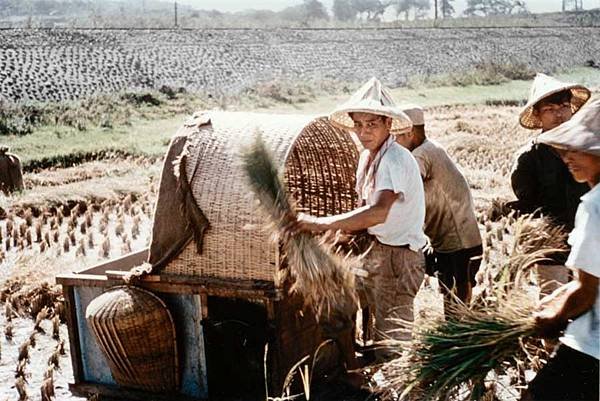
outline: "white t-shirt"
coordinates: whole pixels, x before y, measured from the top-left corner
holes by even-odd
[[[565,266],[577,268],[596,277],[600,277],[600,185],[596,185],[592,190],[581,197],[581,202],[578,208],[575,221],[575,226],[569,237],[568,241],[572,248]],[[596,358],[600,360],[600,284],[599,291],[593,307],[568,325],[564,336],[560,338],[561,342],[574,349]]]
[[[398,198],[391,207],[385,222],[368,228],[368,232],[373,235],[383,244],[395,246],[408,245],[414,251],[418,251],[426,245],[426,238],[423,230],[425,215],[425,203],[423,186],[418,165],[416,161],[409,151],[394,141],[394,137],[390,136],[381,148],[366,172],[365,168],[369,159],[369,150],[364,150],[361,154],[357,170],[357,192],[360,199],[365,201],[368,206],[376,203],[376,193],[385,190],[391,190],[398,194]]]

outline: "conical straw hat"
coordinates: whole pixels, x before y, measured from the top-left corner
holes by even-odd
[[[575,83],[565,83],[542,73],[538,73],[535,78],[530,90],[529,99],[523,111],[521,112],[519,122],[524,128],[533,129],[542,128],[541,120],[534,114],[534,106],[543,99],[562,91],[566,90],[570,90],[572,94],[571,103],[572,114],[575,114],[586,102],[590,98],[591,94],[589,90],[583,86]]]
[[[404,133],[411,130],[412,126],[410,118],[396,106],[388,89],[376,78],[371,78],[368,82],[363,85],[358,91],[353,94],[349,100],[337,108],[330,114],[329,119],[333,124],[343,129],[350,130],[354,130],[354,123],[349,114],[353,112],[360,112],[376,114],[392,118],[391,134],[397,134]]]
[[[538,137],[538,141],[559,148],[575,150],[600,156],[600,99],[596,99],[582,107],[582,108],[573,118],[557,127],[542,134]]]

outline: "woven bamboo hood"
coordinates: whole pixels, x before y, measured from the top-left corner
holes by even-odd
[[[171,195],[173,188],[168,181],[174,179],[173,163],[180,157],[180,150],[186,154],[185,173],[195,203],[205,216],[209,226],[202,238],[202,253],[198,253],[190,238],[181,242],[181,249],[171,250],[172,256],[161,262],[161,273],[165,275],[200,276],[248,280],[273,281],[280,264],[278,247],[264,228],[266,221],[247,185],[240,161],[240,150],[254,139],[254,135],[260,134],[271,152],[298,207],[298,211],[318,216],[332,215],[349,211],[356,207],[357,196],[354,189],[358,150],[349,134],[334,126],[324,117],[219,111],[196,115],[185,124],[173,139],[165,162],[155,217],[150,262],[160,260],[162,254],[170,252],[160,245],[170,240],[160,233],[159,226],[170,216],[174,216],[180,210],[179,201]],[[175,227],[170,233],[178,233]]]

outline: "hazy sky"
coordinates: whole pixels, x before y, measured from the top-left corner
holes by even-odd
[[[252,8],[255,9],[265,9],[280,10],[288,6],[293,5],[300,4],[302,0],[211,0],[177,0],[179,3],[188,4],[200,9],[216,9],[222,11],[239,11]],[[530,11],[535,12],[561,11],[562,0],[525,0]],[[583,3],[585,9],[600,7],[600,0],[584,0]],[[466,0],[455,0],[454,6],[459,13],[465,8]],[[334,0],[321,0],[329,9]]]

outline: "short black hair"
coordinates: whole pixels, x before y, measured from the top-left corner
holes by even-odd
[[[542,99],[536,103],[535,108],[538,109],[543,104],[553,104],[560,105],[566,103],[570,103],[572,98],[572,94],[571,90],[567,89],[566,90],[560,91]]]

